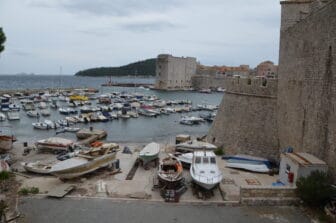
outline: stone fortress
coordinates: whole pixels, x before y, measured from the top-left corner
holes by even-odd
[[[217,145],[224,148],[227,154],[235,154],[240,153],[278,159],[281,152],[288,147],[293,147],[296,152],[308,152],[327,162],[335,180],[336,178],[336,115],[335,111],[336,103],[336,0],[323,1],[319,0],[290,0],[281,2],[281,13],[280,48],[278,74],[278,79],[266,79],[232,78],[225,82],[226,91],[215,120],[209,132],[207,139]]]
[[[190,57],[175,57],[171,55],[166,54],[162,54],[157,57],[156,68],[156,76],[155,89],[170,90],[191,89],[191,76],[195,74],[197,65],[196,58]]]

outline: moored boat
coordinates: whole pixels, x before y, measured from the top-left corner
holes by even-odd
[[[230,156],[224,156],[221,158],[226,160],[226,167],[234,168],[239,169],[251,171],[253,172],[266,173],[270,172],[272,164],[269,160],[259,157],[252,156],[246,155],[234,155]]]
[[[205,142],[194,140],[192,140],[190,141],[178,144],[174,147],[176,147],[176,150],[186,151],[190,151],[192,152],[196,150],[204,150],[202,149],[209,150],[215,150],[217,147],[215,145]]]

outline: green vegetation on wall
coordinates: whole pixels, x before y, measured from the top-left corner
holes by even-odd
[[[5,40],[6,42],[6,37],[3,31],[2,27],[0,27],[0,53],[5,49],[4,44]]]
[[[129,75],[134,76],[155,76],[156,63],[156,59],[154,57],[153,59],[149,59],[142,61],[140,61],[123,66],[117,67],[103,67],[87,69],[82,71],[77,72],[75,75],[78,76],[125,76]]]

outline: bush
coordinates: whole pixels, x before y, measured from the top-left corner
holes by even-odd
[[[297,189],[296,191],[298,195],[307,205],[312,206],[321,207],[325,205],[333,195],[335,192],[331,185],[332,181],[330,176],[327,173],[319,171],[313,171],[309,176],[305,177],[300,177],[297,181],[296,183]]]
[[[217,148],[214,152],[217,156],[221,156],[224,155],[224,149],[220,147],[221,148]]]
[[[39,192],[39,188],[35,187],[31,187],[29,188],[23,187],[25,188],[21,188],[18,193],[21,195],[25,196],[29,194],[38,194]]]

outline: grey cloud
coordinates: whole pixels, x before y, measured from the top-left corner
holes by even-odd
[[[29,4],[33,6],[44,7],[51,7],[54,5],[57,7],[62,8],[72,13],[84,13],[99,16],[124,16],[141,13],[152,12],[163,12],[176,7],[181,4],[181,1],[175,0],[126,0],[64,0],[57,0],[54,2],[55,4],[49,4],[39,0],[31,0]]]
[[[150,21],[146,22],[142,22],[132,23],[120,25],[121,28],[132,32],[140,32],[140,33],[144,32],[161,31],[165,29],[176,28],[181,28],[181,26],[169,22],[163,21]]]

